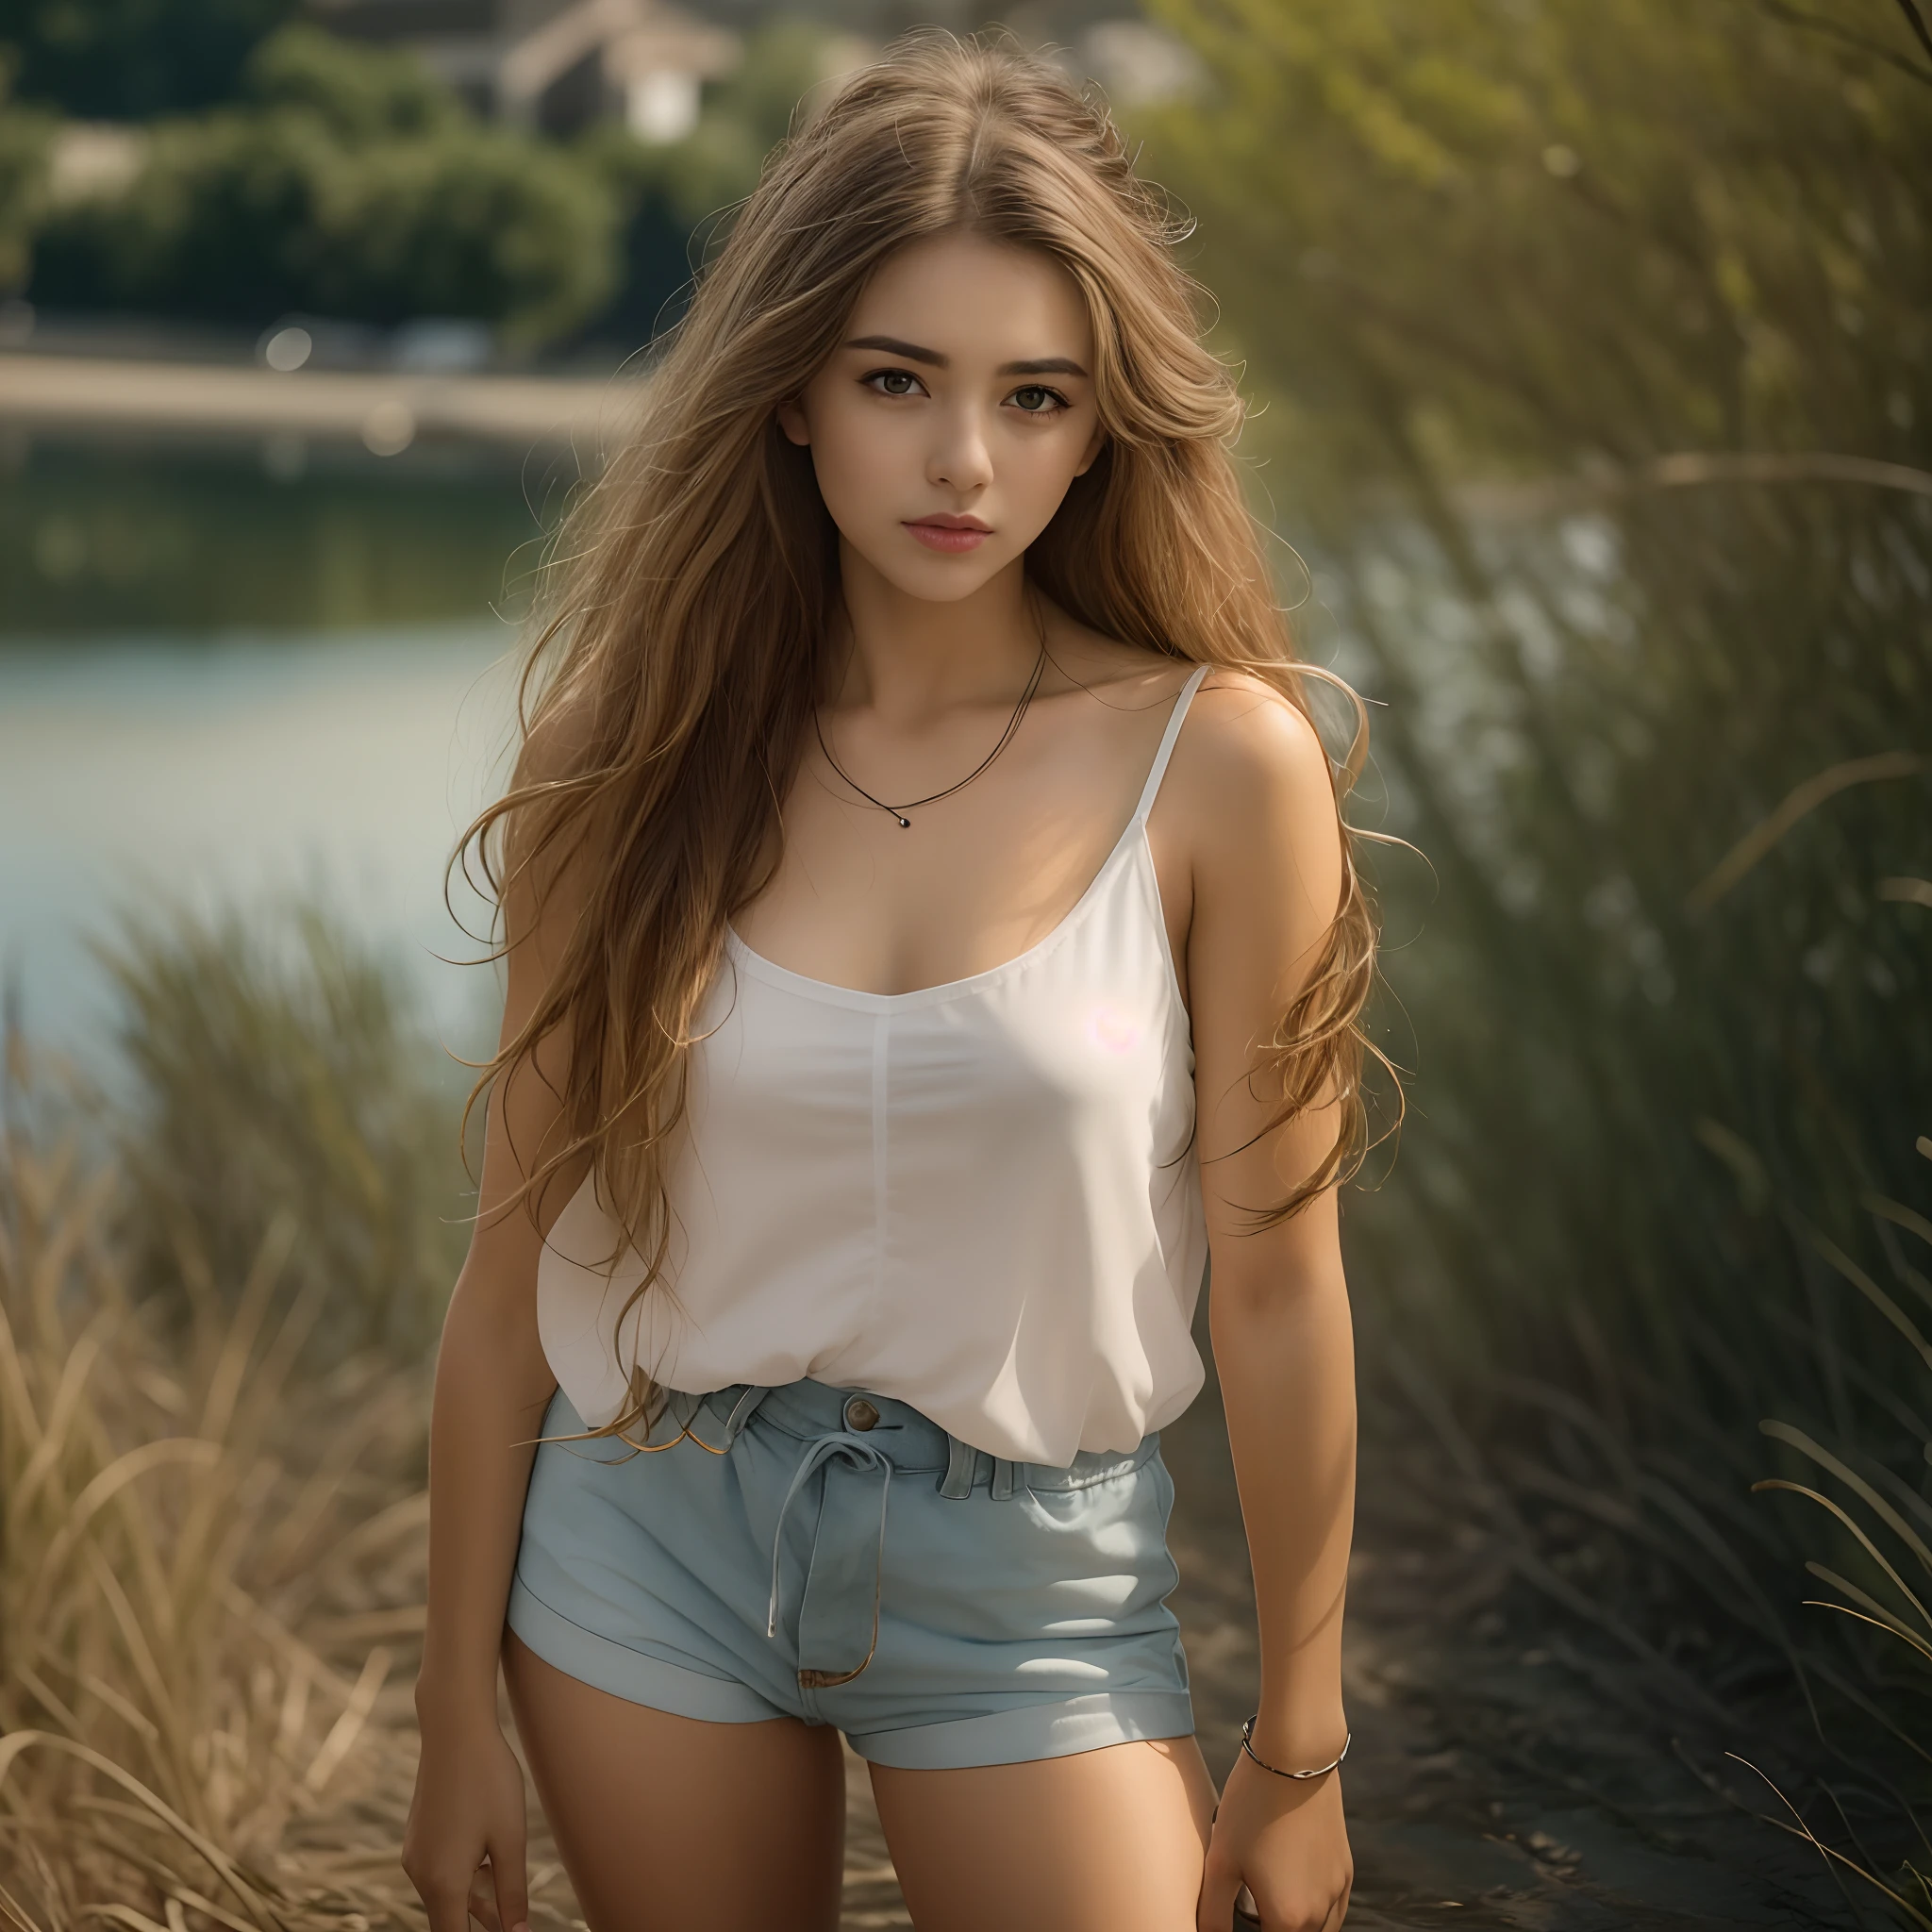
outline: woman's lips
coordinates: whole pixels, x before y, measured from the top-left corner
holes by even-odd
[[[963,553],[975,549],[991,532],[974,522],[941,517],[905,523],[904,526],[920,541],[930,549],[945,553]]]

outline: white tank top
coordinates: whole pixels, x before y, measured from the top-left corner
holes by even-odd
[[[539,1332],[552,1372],[580,1415],[593,1427],[622,1412],[634,1362],[667,1388],[697,1393],[738,1383],[777,1386],[805,1376],[908,1401],[963,1441],[998,1457],[1062,1467],[1080,1451],[1125,1451],[1181,1413],[1204,1380],[1190,1331],[1208,1253],[1193,1141],[1191,1032],[1174,968],[1145,824],[1203,666],[1180,692],[1132,819],[1082,898],[1047,938],[1004,966],[907,994],[871,994],[802,976],[755,954],[731,932],[691,1062],[689,1125],[668,1178],[674,1234],[668,1274],[613,1331],[643,1264],[621,1239],[588,1179],[557,1220],[538,1271]]]

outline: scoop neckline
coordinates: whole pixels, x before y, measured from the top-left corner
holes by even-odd
[[[755,951],[727,921],[725,928],[726,948],[737,960],[759,975],[789,990],[830,1003],[865,1010],[900,1010],[968,996],[1026,968],[1060,942],[1086,912],[1119,862],[1132,852],[1138,838],[1141,850],[1152,856],[1146,841],[1146,812],[1137,810],[1078,899],[1042,939],[1005,962],[966,976],[896,993],[876,993],[802,974]],[[1167,943],[1157,878],[1155,893],[1163,953]]]

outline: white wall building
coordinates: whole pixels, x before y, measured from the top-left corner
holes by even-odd
[[[662,142],[681,139],[696,123],[703,84],[733,70],[742,54],[739,36],[654,0],[310,0],[316,17],[339,33],[411,50],[485,115],[564,134],[598,119],[616,114],[641,139]]]

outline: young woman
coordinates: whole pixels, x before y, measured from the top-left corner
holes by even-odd
[[[1352,1874],[1341,1800],[1340,1636],[1353,1493],[1353,1367],[1334,1191],[1357,1146],[1357,1031],[1373,943],[1336,797],[1226,447],[1240,415],[1228,373],[1204,351],[1171,226],[1108,124],[1048,68],[1003,49],[921,41],[855,78],[770,163],[651,383],[643,424],[565,546],[565,592],[513,790],[490,814],[509,973],[475,1234],[442,1338],[433,1417],[430,1623],[419,1690],[423,1756],[404,1860],[438,1932],[520,1928],[526,1915],[522,1777],[496,1716],[498,1657],[537,1787],[592,1932],[833,1927],[839,1919],[843,1732],[866,1760],[903,1890],[920,1932],[1224,1932],[1248,1902],[1271,1932],[1340,1924]],[[1219,1804],[1191,1731],[1157,1438],[1203,1381],[1190,1324],[1210,1252],[1212,1334],[1252,1549],[1263,1661],[1259,1709]]]

